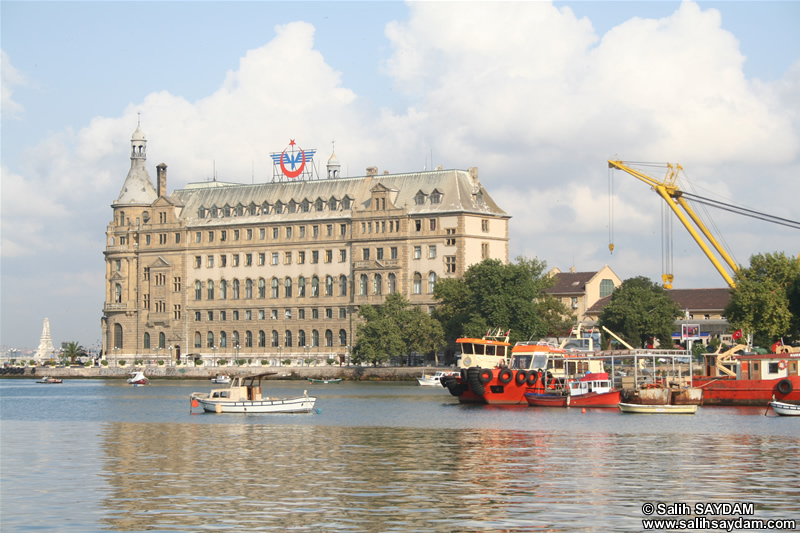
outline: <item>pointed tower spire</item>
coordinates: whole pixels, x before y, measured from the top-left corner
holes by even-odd
[[[332,141],[333,148],[332,149],[332,154],[327,163],[327,170],[328,178],[340,178],[340,169],[341,165],[335,153],[335,141]]]
[[[137,119],[137,127],[132,136],[131,141],[131,167],[122,188],[119,196],[114,204],[144,204],[148,205],[157,199],[157,194],[146,168],[146,138],[140,127]]]
[[[38,349],[34,357],[37,361],[48,360],[54,355],[55,349],[54,344],[53,346],[50,330],[49,319],[44,317],[43,330]]]

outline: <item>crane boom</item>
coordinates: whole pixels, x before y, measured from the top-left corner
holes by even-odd
[[[678,173],[683,169],[680,165],[667,164],[668,169],[666,177],[661,182],[626,165],[623,161],[608,160],[609,168],[622,170],[651,186],[654,191],[662,197],[706,255],[731,288],[735,288],[735,283],[731,275],[708,245],[700,236],[697,230],[699,229],[709,243],[734,273],[738,270],[738,266],[712,235],[683,197],[682,191],[675,185]]]

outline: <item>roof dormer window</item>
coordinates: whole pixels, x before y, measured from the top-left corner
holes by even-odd
[[[430,198],[430,200],[432,204],[440,204],[441,202],[442,197],[442,193],[436,189],[431,193]]]
[[[426,196],[424,192],[420,190],[421,191],[418,191],[414,198],[415,204],[416,205],[423,205],[425,204]]]

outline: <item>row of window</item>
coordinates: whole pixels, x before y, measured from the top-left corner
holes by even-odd
[[[232,321],[239,321],[242,316],[244,320],[248,321],[253,320],[254,315],[259,320],[266,320],[267,312],[263,309],[245,310],[241,312],[238,310],[231,310]],[[221,321],[226,321],[228,317],[228,310],[207,310],[205,313],[206,321],[215,321],[215,318]],[[341,307],[338,311],[338,319],[347,319],[347,307]],[[306,317],[306,309],[300,307],[297,311],[297,318],[303,321]],[[320,318],[319,308],[311,308],[311,319],[315,320]],[[277,320],[280,312],[276,309],[270,309],[270,320]],[[288,320],[292,318],[292,309],[288,308],[283,310],[283,317]],[[325,308],[325,319],[333,319],[333,308]],[[195,321],[203,321],[203,311],[195,311]]]
[[[237,216],[251,216],[290,213],[307,213],[313,211],[321,212],[326,211],[350,210],[354,201],[353,197],[347,195],[340,200],[334,196],[325,201],[320,197],[313,201],[305,199],[298,202],[293,199],[285,203],[280,200],[273,203],[266,201],[260,204],[253,202],[246,206],[240,203],[235,206],[227,204],[221,207],[214,205],[209,207],[201,206],[198,210],[198,217],[202,219],[207,217],[214,218]]]
[[[194,348],[215,348],[219,349],[232,348],[236,349],[257,347],[264,348],[268,346],[267,334],[264,330],[260,330],[255,334],[247,329],[241,339],[238,331],[233,331],[229,342],[227,332],[223,331],[219,332],[217,345],[214,331],[207,331],[204,345],[202,333],[197,330],[194,334]],[[320,347],[320,332],[314,328],[308,337],[304,329],[297,330],[296,342],[293,332],[287,329],[283,334],[283,340],[277,330],[272,330],[269,339],[269,347],[291,347],[296,346],[301,348],[305,347],[314,348]],[[328,328],[324,333],[323,340],[325,347],[334,347],[334,332]],[[347,346],[347,333],[345,329],[340,329],[337,336],[338,346]],[[145,333],[145,348],[148,348],[149,336]]]

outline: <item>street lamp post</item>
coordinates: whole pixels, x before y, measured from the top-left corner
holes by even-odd
[[[235,346],[235,358],[238,362],[240,347],[240,346],[241,345],[237,344]]]
[[[215,346],[213,346],[211,347],[212,351],[212,362],[213,366],[217,366],[216,357],[216,353],[217,347]]]
[[[168,349],[170,353],[170,366],[172,366],[174,365],[173,354],[173,347],[171,344],[168,348]]]
[[[157,346],[155,347],[156,357],[156,365],[158,362],[158,355],[160,348],[161,347]]]
[[[118,354],[119,348],[118,346],[114,346],[113,348],[114,354],[114,366],[115,368],[118,367]]]

